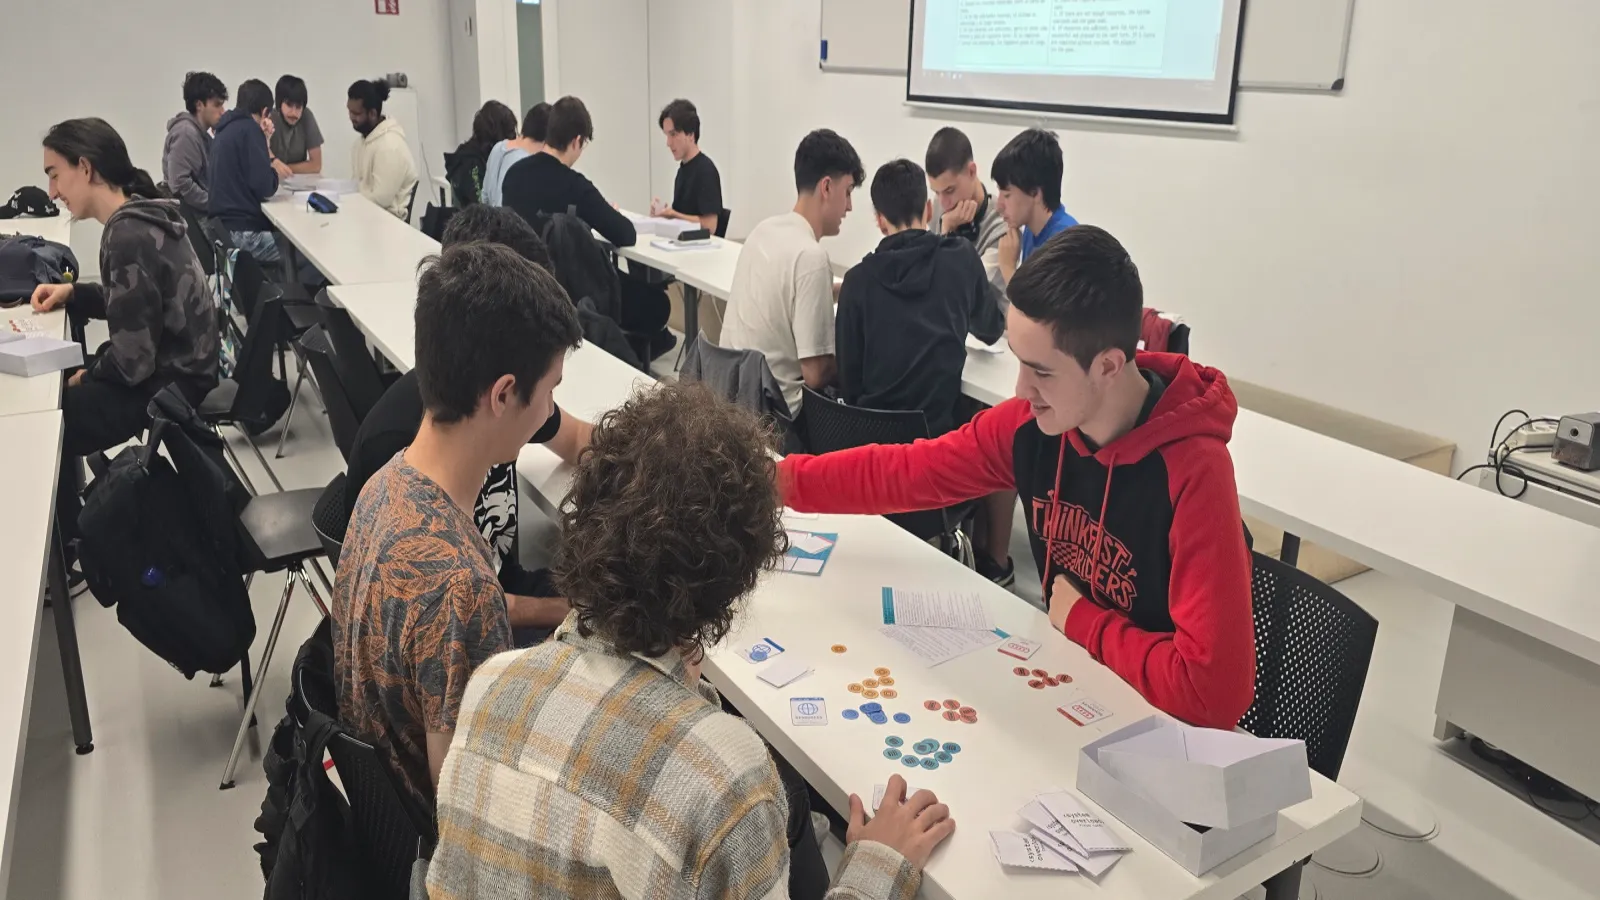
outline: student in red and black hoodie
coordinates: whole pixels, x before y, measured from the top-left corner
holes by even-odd
[[[1016,397],[978,415],[969,424],[936,440],[893,446],[870,446],[822,456],[789,456],[779,469],[786,504],[801,511],[882,514],[943,507],[1001,490],[1016,489],[1022,499],[1053,625],[1126,680],[1156,707],[1196,725],[1232,728],[1252,703],[1255,665],[1249,559],[1227,443],[1238,407],[1222,373],[1172,354],[1136,353],[1144,298],[1138,270],[1121,244],[1103,229],[1080,225],[1050,240],[1021,266],[1009,286],[1008,339],[1021,364]]]

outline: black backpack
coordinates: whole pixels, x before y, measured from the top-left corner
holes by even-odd
[[[597,313],[618,322],[622,303],[622,290],[619,274],[609,254],[593,236],[588,225],[574,213],[536,214],[531,223],[545,241],[552,259],[553,273],[575,305],[587,297]]]
[[[222,460],[221,438],[199,423],[177,389],[168,387],[151,403],[152,422],[147,443],[124,448],[91,483],[80,518],[80,557],[87,582],[102,606],[116,605],[118,620],[134,637],[190,679],[199,671],[223,674],[238,664],[255,637],[255,622],[240,570],[236,512],[248,498]]]
[[[70,283],[75,281],[79,272],[78,262],[69,247],[34,236],[0,237],[0,304],[10,304],[29,299],[38,285]]]

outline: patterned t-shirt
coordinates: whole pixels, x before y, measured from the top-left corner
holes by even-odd
[[[455,505],[443,488],[410,465],[400,453],[374,475],[360,493],[340,557],[332,607],[335,671],[341,721],[378,747],[411,790],[431,806],[433,796],[426,745],[426,733],[453,731],[469,676],[487,658],[513,647],[505,598],[497,580],[492,554],[470,515]]]

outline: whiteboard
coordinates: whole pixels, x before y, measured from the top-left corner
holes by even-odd
[[[1240,85],[1241,89],[1338,90],[1342,88],[1354,0],[1245,0],[1245,27],[1241,58]],[[904,75],[908,68],[912,0],[821,0],[820,66],[827,71]]]

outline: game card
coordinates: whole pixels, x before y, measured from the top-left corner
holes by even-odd
[[[1037,801],[1031,801],[1019,811],[1019,815],[1032,827],[1031,834],[1043,841],[1059,854],[1064,856],[1088,874],[1098,877],[1111,867],[1120,858],[1119,854],[1105,853],[1089,855],[1065,827],[1058,821]]]
[[[791,723],[796,726],[815,726],[828,724],[825,698],[815,697],[800,697],[790,699],[791,709]]]
[[[1048,845],[1033,836],[1001,831],[990,831],[994,858],[1004,866],[1022,867],[1072,873],[1077,871],[1077,867],[1068,859],[1058,854]]]
[[[758,678],[773,687],[780,688],[789,684],[811,673],[813,669],[801,659],[787,656],[784,660],[776,661],[771,665],[763,668],[758,674]]]
[[[777,644],[769,638],[764,638],[747,647],[736,647],[735,651],[740,657],[753,664],[763,662],[784,652],[784,648]]]
[[[881,806],[887,789],[887,784],[875,784],[872,802],[870,809],[875,812]],[[906,797],[908,798],[916,794],[921,788],[908,783],[906,789]]]
[[[1057,708],[1059,712],[1075,724],[1082,726],[1111,717],[1112,711],[1107,707],[1095,700],[1088,698],[1081,698]]]
[[[1036,798],[1038,803],[1058,821],[1088,855],[1127,851],[1131,847],[1110,829],[1099,817],[1092,813],[1073,795],[1064,791],[1042,794]]]
[[[1012,637],[1002,643],[997,649],[1000,653],[1022,660],[1027,661],[1042,646],[1041,642],[1019,637]]]

